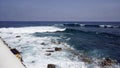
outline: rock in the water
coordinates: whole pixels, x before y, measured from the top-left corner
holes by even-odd
[[[47,68],[55,68],[55,65],[53,64],[48,64]]]
[[[24,61],[22,59],[22,56],[21,56],[19,51],[16,49],[10,49],[13,54],[16,55],[16,56],[20,61]]]
[[[83,56],[82,61],[83,61],[87,63],[92,63],[92,60],[90,58],[84,57]]]
[[[55,47],[55,51],[61,51],[62,49],[63,48]]]
[[[16,49],[11,49],[11,52],[14,54],[20,54],[20,52]]]
[[[16,38],[22,37],[20,36],[16,36]]]
[[[44,42],[40,44],[42,45],[47,45],[44,43]]]
[[[101,65],[104,66],[110,66],[115,62],[113,60],[109,58],[105,58],[102,62]]]
[[[33,63],[35,63],[35,61],[30,62]]]
[[[47,53],[44,55],[50,56],[51,54],[52,53]]]
[[[54,50],[46,50],[46,52],[54,52]]]

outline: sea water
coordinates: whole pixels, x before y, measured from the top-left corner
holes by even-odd
[[[21,52],[23,63],[27,68],[47,68],[47,65],[50,64],[55,64],[57,68],[105,68],[99,64],[103,59],[104,58],[108,57],[116,61],[118,63],[111,66],[107,66],[106,68],[120,68],[119,66],[120,60],[120,26],[119,22],[56,22],[40,21],[42,22],[36,21],[38,22],[32,21],[33,22],[25,21],[27,22],[21,21],[13,21],[8,22],[4,21],[1,21],[0,24],[0,37],[2,37],[11,48],[15,48]],[[92,63],[88,63],[82,60],[84,58],[91,58],[89,59],[93,62]],[[59,48],[63,49],[59,51],[55,51],[56,46],[58,48]],[[48,52],[51,51],[53,52]]]

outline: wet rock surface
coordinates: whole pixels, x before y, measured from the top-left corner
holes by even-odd
[[[83,60],[81,61],[88,63],[92,63],[93,61],[89,58],[85,57],[81,59]]]
[[[22,37],[20,36],[16,36],[16,38]]]
[[[51,53],[47,53],[44,55],[49,56],[51,55]]]
[[[101,63],[102,66],[110,66],[115,63],[111,58],[107,58],[103,59],[103,61]]]
[[[57,67],[53,64],[48,64],[47,68],[55,68]]]
[[[54,50],[46,50],[46,52],[54,52]]]
[[[43,41],[41,44],[42,45],[46,45]]]
[[[55,51],[61,51],[62,49],[63,48],[55,47]]]
[[[20,52],[16,49],[11,49],[11,52],[14,54],[20,54]]]
[[[23,61],[22,58],[21,54],[20,53],[17,49],[10,49],[13,54],[21,61]]]

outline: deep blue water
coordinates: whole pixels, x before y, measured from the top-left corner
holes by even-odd
[[[32,26],[36,26],[47,25],[60,24],[69,23],[67,24],[77,23],[91,25],[96,25],[105,24],[116,25],[120,25],[120,22],[85,22],[71,21],[0,21],[0,27],[19,27]]]
[[[41,36],[56,36],[58,37],[63,36],[63,39],[59,41],[64,41],[71,45],[72,46],[77,50],[80,52],[84,53],[85,54],[90,57],[98,57],[96,58],[110,57],[110,58],[118,60],[119,63],[120,61],[120,29],[119,25],[120,27],[120,22],[71,22],[63,21],[65,22],[59,21],[40,21],[42,22],[36,21],[37,22],[33,21],[29,21],[31,22],[27,21],[25,22],[21,21],[15,22],[17,21],[11,21],[9,22],[5,21],[1,21],[0,24],[1,29],[3,27],[18,27],[35,26],[46,26],[44,25],[54,26],[52,25],[57,26],[54,24],[58,24],[57,27],[64,28],[66,28],[66,30],[61,32],[47,33],[35,33],[34,35],[38,37]],[[105,27],[103,28],[98,26],[102,24],[103,25],[107,25],[118,26],[116,27],[111,27],[109,28]],[[88,26],[81,27],[79,24],[86,24]],[[65,38],[70,38],[70,40],[67,40],[66,42]],[[74,24],[76,23],[80,23],[78,24]],[[65,24],[66,23],[68,24]]]

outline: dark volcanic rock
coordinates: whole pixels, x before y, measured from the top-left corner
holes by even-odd
[[[87,63],[92,63],[92,60],[91,59],[86,57],[82,57],[82,61],[86,62]]]
[[[20,54],[20,52],[16,49],[11,49],[11,52],[14,54]]]
[[[80,54],[75,52],[74,55],[78,56],[79,60],[81,60],[86,63],[90,63],[89,64],[93,63],[93,62],[92,58],[91,58],[87,56],[82,54],[81,56]]]
[[[16,36],[16,38],[22,37],[20,36]]]
[[[10,49],[13,54],[21,61],[23,61],[22,58],[21,54],[20,53],[17,49]]]
[[[46,52],[54,52],[54,50],[46,50]]]
[[[30,62],[33,63],[35,63],[35,61]]]
[[[105,58],[101,63],[102,66],[110,66],[115,62],[113,60],[109,58]]]
[[[44,43],[44,42],[40,44],[42,45],[47,45]]]
[[[54,68],[57,67],[53,64],[48,64],[47,68]]]
[[[47,53],[44,55],[50,56],[51,54],[52,53]]]
[[[63,48],[55,47],[55,51],[61,51],[62,49]]]

